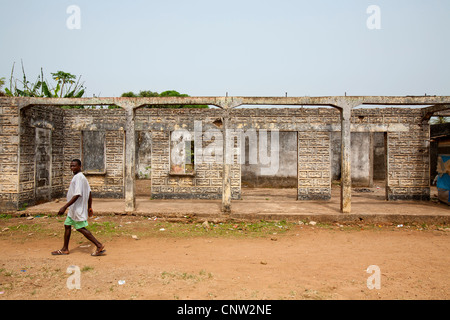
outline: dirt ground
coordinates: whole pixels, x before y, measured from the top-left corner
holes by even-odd
[[[106,246],[106,254],[100,257],[91,256],[94,247],[76,231],[72,232],[69,255],[53,256],[49,252],[62,247],[63,217],[41,215],[33,218],[21,217],[1,217],[0,225],[0,300],[42,299],[46,300],[91,299],[217,300],[222,299],[245,300],[254,299],[294,300],[313,299],[329,300],[352,299],[450,299],[450,234],[448,226],[417,224],[398,225],[390,223],[378,224],[307,223],[299,221],[295,223],[275,223],[266,228],[255,229],[255,224],[234,222],[205,226],[197,221],[168,222],[153,217],[131,216],[98,216],[89,220],[91,230]],[[80,289],[68,289],[67,282],[72,275],[66,272],[72,265],[80,269]],[[380,270],[380,288],[368,289],[368,278],[377,274],[366,271],[373,264]]]

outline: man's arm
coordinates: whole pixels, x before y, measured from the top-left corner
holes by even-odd
[[[76,195],[59,210],[58,215],[61,215],[65,213],[66,209],[74,203],[75,203],[78,198],[80,197],[80,195]]]
[[[88,217],[92,217],[93,216],[92,203],[92,199],[91,192],[89,192],[88,205]]]
[[[92,207],[92,197],[91,192],[89,192],[88,205],[88,209],[91,209]]]

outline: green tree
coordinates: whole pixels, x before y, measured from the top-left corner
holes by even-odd
[[[56,81],[56,85],[54,87],[44,79],[43,71],[41,67],[41,73],[35,82],[28,81],[22,61],[22,65],[23,81],[19,80],[14,77],[14,63],[12,68],[10,80],[10,87],[5,89],[7,96],[41,97],[47,97],[51,98],[58,97],[70,98],[74,97],[78,98],[83,96],[85,92],[84,84],[80,82],[81,76],[77,79],[75,75],[61,71],[52,74],[52,78]]]
[[[54,95],[57,96],[59,91],[59,97],[81,97],[84,93],[83,85],[79,83],[81,76],[76,82],[76,76],[62,71],[59,71],[55,73],[51,73],[55,81],[57,81],[57,86],[54,92]],[[68,85],[68,87],[64,86]]]
[[[139,95],[137,96],[142,97],[156,97],[160,96],[157,92],[147,91],[140,91]]]
[[[185,94],[181,94],[178,92],[174,90],[168,90],[163,92],[159,95],[162,97],[187,97],[190,95]]]
[[[121,97],[136,97],[138,96],[134,93],[130,91],[131,92],[126,92],[121,95]]]
[[[22,78],[23,80],[21,81],[15,78],[14,77],[14,69],[15,63],[13,64],[10,79],[10,83],[9,88],[5,88],[6,96],[17,96],[34,97],[38,97],[43,96],[42,90],[42,86],[43,80],[42,82],[43,74],[41,67],[41,75],[38,76],[36,81],[32,82],[28,81],[25,72],[24,67],[22,61],[22,71],[23,75]],[[21,88],[19,90],[19,84],[21,84]]]
[[[182,94],[177,91],[173,90],[168,90],[160,93],[151,91],[140,91],[139,94],[135,94],[135,93],[131,91],[123,93],[120,97],[188,97],[190,96],[186,94]],[[209,106],[207,105],[171,105],[167,107],[174,108],[209,108]],[[146,107],[150,108],[154,108],[163,107],[162,105],[147,105]]]

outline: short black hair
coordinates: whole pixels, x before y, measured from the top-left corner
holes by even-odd
[[[72,162],[77,162],[80,167],[81,167],[81,160],[77,159],[73,159]]]

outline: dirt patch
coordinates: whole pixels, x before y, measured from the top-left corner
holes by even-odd
[[[53,257],[49,252],[62,247],[63,217],[40,217],[31,218],[0,218],[0,299],[155,299],[160,300],[193,299],[286,299],[290,300],[311,299],[450,299],[450,233],[445,226],[378,224],[346,224],[264,223],[235,222],[202,224],[196,221],[173,223],[150,217],[122,216],[104,216],[91,219],[89,228],[106,246],[106,254],[101,257],[89,256],[95,248],[80,234],[73,231],[70,246],[70,255]],[[67,280],[71,275],[66,272],[70,266],[77,266],[80,271],[81,289],[68,290]],[[367,268],[372,265],[378,266],[380,271],[380,289],[368,289],[367,280],[374,273],[368,273]]]

